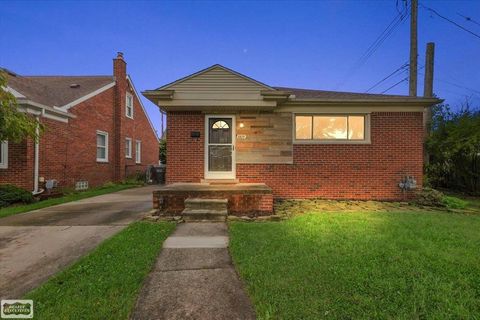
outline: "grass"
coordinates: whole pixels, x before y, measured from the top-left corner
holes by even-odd
[[[0,208],[0,218],[6,217],[12,215],[26,212],[60,204],[105,194],[119,191],[140,186],[137,184],[107,184],[104,186],[100,187],[81,192],[74,192],[58,198],[53,198],[29,204],[15,205],[3,208]]]
[[[459,214],[444,212],[409,212],[384,212],[310,213],[296,216],[284,222],[252,223],[235,222],[230,225],[231,240],[230,247],[232,257],[254,303],[259,319],[431,319],[480,319],[480,214]]]
[[[144,279],[151,269],[160,250],[163,242],[174,228],[174,224],[165,222],[160,223],[136,222],[101,244],[97,249],[54,277],[38,288],[27,294],[25,298],[34,300],[34,307],[35,319],[127,319],[134,306],[137,295]]]

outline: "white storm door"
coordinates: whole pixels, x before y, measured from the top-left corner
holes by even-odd
[[[205,179],[235,179],[235,115],[207,115],[205,118],[205,130],[206,134],[205,139]]]

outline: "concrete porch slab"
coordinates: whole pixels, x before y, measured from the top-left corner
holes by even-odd
[[[174,192],[199,192],[199,193],[203,192],[210,193],[208,192],[220,191],[228,193],[242,193],[246,194],[251,193],[272,193],[272,189],[263,183],[243,183],[227,184],[223,184],[197,183],[174,183],[163,186],[155,191],[157,192],[165,193]]]

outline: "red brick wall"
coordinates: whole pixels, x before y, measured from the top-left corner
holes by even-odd
[[[273,189],[274,197],[293,198],[306,198],[319,197],[337,199],[369,199],[398,200],[404,197],[398,185],[403,175],[412,175],[417,180],[418,186],[422,186],[423,158],[423,136],[422,113],[377,112],[371,114],[371,145],[341,145],[294,145],[294,164],[237,164],[237,177],[242,182],[263,182]],[[203,177],[204,167],[203,138],[198,141],[190,137],[190,131],[200,131],[203,137],[204,115],[189,113],[170,113],[168,118],[167,153],[167,183],[178,182],[199,182]]]
[[[40,140],[40,160],[39,177],[58,180],[61,186],[73,187],[76,181],[87,180],[90,186],[98,186],[110,181],[121,180],[125,178],[125,173],[132,175],[145,170],[148,165],[158,163],[158,141],[138,100],[134,94],[134,120],[125,117],[125,104],[123,102],[121,116],[125,124],[120,137],[118,137],[119,151],[115,153],[114,98],[115,89],[112,88],[75,106],[68,111],[77,117],[69,120],[69,124],[41,117],[41,121],[45,126],[45,131]],[[33,142],[31,140],[20,144],[9,144],[9,169],[0,169],[0,184],[14,184],[29,190],[33,190],[34,149]],[[109,136],[109,163],[101,163],[96,161],[96,130],[108,132]],[[125,159],[125,139],[128,135],[132,140],[132,159]],[[135,164],[135,140],[140,140],[142,144],[141,153],[141,164]],[[121,165],[119,175],[115,175],[115,162],[117,158]]]
[[[133,120],[125,116],[125,107],[123,115],[125,118],[122,134],[123,139],[121,142],[122,149],[121,150],[124,155],[125,138],[127,137],[132,138],[132,159],[125,159],[124,167],[126,178],[134,175],[138,172],[143,172],[149,164],[158,164],[159,158],[159,148],[158,139],[151,129],[149,121],[146,115],[143,111],[139,101],[130,85],[127,84],[129,92],[133,95],[134,101],[134,111]],[[137,164],[135,160],[136,156],[135,144],[136,140],[141,141],[141,163]]]
[[[182,182],[199,182],[204,176],[204,139],[205,135],[204,130],[204,114],[197,112],[169,112],[167,115],[167,166],[166,179],[167,183]],[[200,132],[200,138],[191,138],[191,131],[196,131]]]
[[[33,149],[33,143],[30,141],[24,141],[20,143],[14,143],[10,142],[8,145],[8,169],[0,169],[0,184],[13,184],[30,191],[33,190],[33,170],[34,166]]]
[[[251,193],[239,191],[240,192],[222,191],[198,192],[192,191],[188,192],[168,191],[158,190],[153,192],[153,208],[166,215],[174,215],[181,214],[185,208],[184,201],[188,198],[226,199],[228,199],[228,213],[231,214],[240,216],[244,215],[255,216],[270,215],[273,211],[273,196],[271,191],[265,192],[255,192]]]

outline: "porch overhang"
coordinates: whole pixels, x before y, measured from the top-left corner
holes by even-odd
[[[289,94],[284,92],[277,92],[273,90],[267,90],[256,93],[200,93],[178,92],[174,90],[148,90],[141,92],[144,96],[160,108],[163,112],[174,111],[192,111],[215,112],[261,111],[272,111],[277,107],[279,103],[287,101]]]

